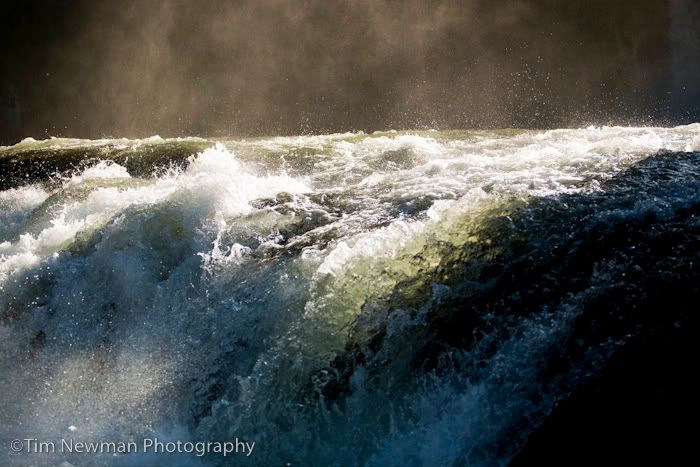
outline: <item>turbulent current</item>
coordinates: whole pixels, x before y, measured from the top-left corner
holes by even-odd
[[[258,139],[28,140],[0,150],[0,458],[2,465],[108,465],[475,466],[506,465],[538,450],[535,441],[547,437],[563,403],[585,399],[585,388],[604,380],[621,354],[636,358],[635,348],[688,329],[698,297],[700,253],[700,124],[673,128],[631,128],[611,127],[545,131],[438,131],[362,133]],[[256,444],[251,453],[143,452],[144,438],[197,443],[240,439]],[[138,452],[71,453],[59,444],[66,439],[81,442],[138,442]],[[55,442],[55,451],[39,453],[25,440],[19,453],[8,448],[13,439]]]

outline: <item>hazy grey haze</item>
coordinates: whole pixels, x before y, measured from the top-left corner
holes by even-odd
[[[322,0],[105,1],[34,0],[6,5],[2,21],[6,39],[2,53],[3,141],[26,136],[54,136],[244,135],[411,128],[518,127],[574,126],[591,123],[687,122],[698,118],[697,65],[698,36],[691,19],[698,2],[685,0],[657,1],[451,0]]]

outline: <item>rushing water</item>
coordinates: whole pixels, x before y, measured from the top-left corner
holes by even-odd
[[[698,231],[700,124],[674,128],[596,128],[544,131],[395,132],[234,140],[171,139],[26,141],[0,149],[0,457],[3,464],[148,465],[482,465],[506,465],[557,403],[600,371],[615,350],[644,328],[646,321],[631,317],[603,332],[582,334],[577,325],[609,299],[614,284],[634,285],[633,274],[656,274],[665,257],[674,257],[668,268],[684,267],[696,250],[658,254],[650,232]],[[139,454],[11,454],[5,449],[12,439],[103,441],[138,441],[146,436],[167,440],[212,441],[238,438],[257,443],[250,456]]]

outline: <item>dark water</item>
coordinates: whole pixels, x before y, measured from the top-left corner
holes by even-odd
[[[237,438],[256,443],[251,455],[136,453],[125,454],[1,453],[6,464],[143,465],[508,465],[558,465],[600,461],[604,448],[609,460],[678,459],[684,445],[677,424],[693,405],[688,376],[700,280],[700,126],[673,128],[595,128],[548,131],[395,132],[244,140],[33,140],[0,150],[0,398],[0,437],[5,448],[14,439],[102,441],[223,441]],[[649,447],[628,453],[641,440]]]

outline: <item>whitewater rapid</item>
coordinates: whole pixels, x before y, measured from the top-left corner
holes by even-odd
[[[691,165],[700,151],[700,124],[671,128],[596,127],[545,131],[424,131],[244,139],[28,140],[0,150],[0,354],[0,440],[4,448],[12,439],[126,441],[156,436],[164,440],[212,441],[239,438],[257,443],[247,463],[259,465],[505,465],[554,406],[590,374],[573,365],[557,387],[542,387],[540,361],[569,334],[583,309],[577,290],[567,291],[555,305],[537,305],[517,319],[502,317],[491,302],[467,324],[452,316],[464,303],[473,303],[516,254],[565,237],[577,221],[555,224],[577,209],[573,199],[606,203],[618,189],[617,178],[653,157],[689,152]],[[135,455],[15,454],[2,450],[0,460],[7,465],[72,463],[76,465],[218,465],[243,461],[234,457],[140,453]],[[638,202],[605,207],[606,222],[626,222],[652,210],[659,218],[697,199],[691,184],[667,197],[641,191]],[[611,277],[602,261],[589,278],[599,288]],[[601,350],[592,361],[609,355]]]

